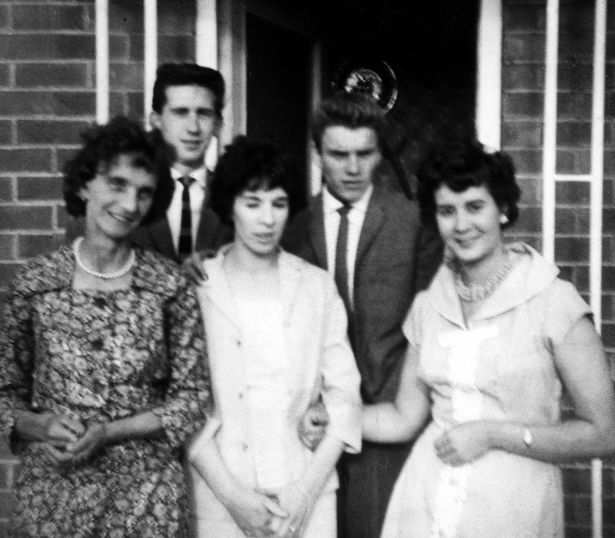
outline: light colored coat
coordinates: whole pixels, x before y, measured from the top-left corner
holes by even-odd
[[[292,480],[298,479],[310,464],[312,453],[301,444],[297,434],[297,425],[310,404],[322,396],[329,415],[328,433],[343,441],[350,452],[359,452],[361,445],[361,401],[359,393],[360,378],[348,340],[345,309],[332,278],[322,270],[282,250],[279,257],[279,273],[283,311],[284,336],[287,350],[285,374],[289,400],[286,425],[290,438],[296,441],[290,450],[288,463]],[[253,453],[250,446],[249,409],[247,404],[245,358],[242,352],[242,336],[234,300],[223,267],[223,259],[228,249],[223,247],[216,258],[204,262],[208,278],[197,290],[205,322],[209,360],[217,420],[222,424],[215,435],[221,455],[230,472],[243,484],[250,487],[257,487]],[[200,528],[210,536],[227,535],[230,516],[195,470],[190,468],[194,510]],[[334,471],[323,492],[332,493],[338,486],[337,475]]]

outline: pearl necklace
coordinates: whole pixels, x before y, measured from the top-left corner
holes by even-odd
[[[516,258],[507,251],[507,258],[505,264],[494,275],[482,283],[466,285],[463,281],[460,270],[455,271],[455,289],[460,299],[466,302],[478,302],[483,300],[490,296],[510,272],[514,265]]]
[[[116,279],[128,274],[135,264],[136,260],[135,250],[131,249],[128,259],[124,266],[117,270],[116,271],[104,273],[95,271],[87,267],[83,262],[79,253],[79,248],[83,240],[83,237],[78,237],[73,243],[72,247],[76,263],[80,269],[81,269],[86,273],[97,278],[108,280]]]

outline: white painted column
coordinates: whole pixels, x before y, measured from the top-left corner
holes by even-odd
[[[217,0],[196,0],[196,19],[195,58],[197,64],[217,69],[218,67],[218,42],[217,19]],[[216,165],[218,154],[218,141],[214,139],[210,144],[206,157],[206,163],[209,169],[213,169]]]
[[[502,7],[501,0],[481,0],[478,31],[477,60],[476,124],[476,132],[478,140],[488,146],[499,149],[501,144],[501,90],[502,40]]]
[[[144,117],[148,118],[151,111],[151,106],[158,59],[158,28],[157,5],[157,0],[144,0],[144,100],[143,104],[144,110]],[[145,122],[149,125],[149,121]]]
[[[591,174],[592,178],[591,189],[590,224],[590,301],[593,311],[595,325],[600,332],[602,320],[601,312],[602,284],[602,233],[603,229],[602,216],[603,192],[604,127],[605,75],[607,0],[595,0],[593,72],[591,163]],[[602,461],[596,458],[592,462],[592,538],[601,538],[603,534],[602,501]]]
[[[552,262],[555,257],[554,253],[555,231],[555,184],[556,162],[556,135],[557,113],[557,74],[558,52],[559,6],[559,0],[548,0],[547,5],[545,69],[544,122],[543,158],[542,168],[543,178],[542,247],[543,255]]]
[[[95,9],[95,31],[96,53],[96,123],[103,124],[108,122],[109,116],[110,87],[109,80],[109,31],[108,0],[96,0]]]

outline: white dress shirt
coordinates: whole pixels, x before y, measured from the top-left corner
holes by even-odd
[[[199,225],[202,207],[205,199],[208,173],[206,167],[203,166],[192,171],[189,175],[196,180],[189,187],[191,211],[191,221],[193,245],[196,245],[196,238]],[[167,210],[167,217],[175,250],[177,251],[181,226],[182,200],[182,195],[184,186],[180,180],[184,175],[175,169],[171,167],[171,175],[175,183],[175,190],[169,207]]]
[[[360,235],[370,198],[374,187],[370,185],[361,198],[356,202],[352,204],[348,216],[347,266],[348,270],[349,301],[353,304],[353,296],[355,265]],[[340,216],[338,211],[344,204],[336,198],[325,188],[323,192],[323,205],[325,236],[327,251],[327,269],[330,274],[335,275],[335,264],[337,236],[340,222]]]

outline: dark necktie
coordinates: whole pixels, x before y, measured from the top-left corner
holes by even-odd
[[[189,187],[196,180],[191,177],[183,177],[178,180],[183,184],[180,230],[178,246],[178,252],[179,256],[182,260],[192,254],[193,247],[192,234],[192,220]]]
[[[347,251],[348,237],[348,214],[351,208],[351,205],[344,205],[337,210],[340,216],[340,219],[336,244],[335,261],[335,272],[334,276],[338,291],[346,307],[347,312],[351,311],[350,295],[348,281]]]

